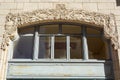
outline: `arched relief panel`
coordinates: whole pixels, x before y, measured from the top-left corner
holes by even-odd
[[[3,40],[1,48],[2,48],[4,51],[6,47],[9,43],[9,40],[14,40],[18,38],[16,37],[19,37],[17,33],[17,28],[18,28],[30,25],[38,24],[46,22],[50,22],[63,21],[74,22],[82,24],[94,25],[94,27],[96,27],[103,28],[104,32],[104,36],[109,39],[111,39],[112,45],[113,45],[115,50],[119,48],[118,39],[118,35],[116,27],[114,15],[112,14],[108,15],[94,12],[90,12],[83,10],[67,9],[66,8],[64,4],[57,4],[56,7],[56,9],[45,9],[33,11],[31,12],[27,12],[15,14],[9,13],[6,18],[5,29],[4,35],[3,36]]]

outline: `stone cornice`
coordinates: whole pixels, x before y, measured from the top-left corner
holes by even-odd
[[[112,45],[114,45],[114,49],[118,49],[119,48],[118,39],[118,35],[116,27],[114,15],[112,14],[108,15],[95,12],[90,12],[83,10],[67,9],[66,9],[64,4],[57,4],[56,7],[56,9],[48,9],[36,10],[31,12],[27,12],[14,14],[10,13],[6,16],[5,31],[4,35],[3,36],[2,49],[5,49],[6,45],[9,44],[9,40],[14,40],[18,36],[17,32],[17,28],[23,27],[25,25],[29,25],[37,23],[38,24],[42,22],[55,21],[70,21],[77,22],[83,24],[88,24],[93,25],[100,28],[103,28],[105,37],[109,39],[111,39]]]

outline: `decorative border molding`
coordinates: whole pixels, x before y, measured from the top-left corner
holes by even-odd
[[[118,39],[118,35],[115,22],[115,18],[113,14],[108,15],[94,12],[90,12],[83,10],[67,9],[66,9],[64,4],[57,4],[56,7],[56,9],[46,9],[38,10],[31,12],[18,13],[16,14],[9,13],[6,18],[5,29],[5,31],[3,35],[3,40],[1,48],[2,48],[4,51],[6,47],[9,43],[9,40],[13,40],[17,38],[15,37],[18,37],[17,28],[24,27],[24,25],[27,25],[38,24],[42,22],[55,21],[71,21],[79,23],[84,24],[94,25],[96,27],[103,28],[105,37],[109,39],[111,39],[112,45],[113,45],[115,50],[119,48]]]

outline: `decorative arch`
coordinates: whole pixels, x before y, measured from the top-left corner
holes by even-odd
[[[112,44],[113,45],[115,50],[119,48],[118,39],[118,35],[115,22],[115,18],[113,14],[108,15],[95,12],[90,12],[83,10],[70,9],[66,9],[65,5],[63,4],[57,4],[55,9],[47,9],[37,10],[30,12],[19,13],[15,14],[9,13],[6,17],[5,27],[5,31],[3,35],[3,40],[1,48],[4,50],[5,50],[7,45],[9,44],[9,40],[15,40],[18,36],[17,29],[23,27],[27,26],[32,25],[38,24],[46,22],[54,22],[59,21],[74,22],[82,24],[93,25],[95,26],[93,27],[98,27],[103,29],[104,31],[104,36],[109,39],[111,40]]]

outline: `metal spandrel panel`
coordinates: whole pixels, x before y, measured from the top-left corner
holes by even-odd
[[[75,63],[74,64],[70,63],[67,64],[61,63],[62,64],[58,63],[60,64],[54,63],[45,63],[47,64],[39,63],[23,63],[25,64],[21,63],[12,64],[14,63],[10,64],[9,63],[8,74],[7,76],[10,77],[10,76],[19,77],[102,77],[102,78],[106,76],[104,75],[109,75],[111,78],[112,73],[111,71],[111,67],[108,63],[106,66],[105,68],[105,65],[102,63],[81,63],[83,64]],[[107,74],[105,73],[107,69],[108,73]]]

